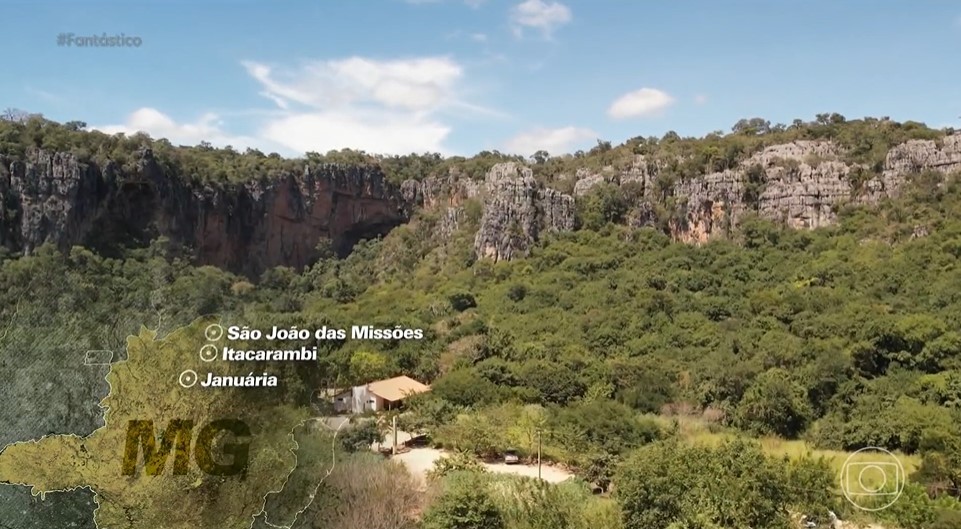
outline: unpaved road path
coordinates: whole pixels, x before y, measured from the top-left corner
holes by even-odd
[[[433,466],[435,461],[448,455],[443,451],[431,448],[414,448],[407,452],[394,455],[392,459],[403,462],[413,474],[423,482],[426,482],[426,474]],[[511,474],[537,478],[538,472],[536,465],[526,465],[520,464],[514,465],[482,463],[491,472]],[[573,474],[557,467],[542,465],[541,476],[544,480],[553,483],[559,483],[571,478]]]
[[[407,452],[394,455],[390,458],[401,462],[406,465],[410,472],[422,482],[426,482],[426,478],[427,472],[433,468],[434,462],[443,457],[447,457],[445,453],[439,450],[431,448],[414,448]]]
[[[538,469],[536,465],[525,465],[523,464],[509,465],[501,463],[496,464],[484,463],[485,467],[492,472],[513,474],[530,477],[538,477]],[[557,467],[546,465],[542,465],[541,470],[541,478],[546,481],[552,483],[560,483],[575,476],[573,474]]]

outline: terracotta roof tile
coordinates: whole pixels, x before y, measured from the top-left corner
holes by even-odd
[[[410,395],[429,391],[429,386],[423,384],[407,376],[401,376],[393,378],[369,383],[368,390],[375,395],[389,401],[395,401],[400,400]]]

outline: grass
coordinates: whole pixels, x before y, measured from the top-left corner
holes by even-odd
[[[893,462],[883,454],[867,452],[854,453],[845,451],[818,449],[811,446],[804,440],[789,440],[776,437],[764,437],[756,439],[767,454],[779,457],[787,456],[792,459],[807,457],[816,459],[823,457],[831,466],[840,480],[847,461],[848,467],[847,483],[851,492],[865,492],[858,483],[858,477],[869,464]],[[713,446],[738,437],[746,437],[745,434],[723,429],[697,418],[677,417],[681,437],[688,442]],[[893,452],[903,470],[905,476],[909,476],[919,468],[920,456]],[[870,468],[863,475],[865,487],[875,489],[883,485],[883,473]],[[658,416],[657,420],[666,426],[671,427],[673,418]]]

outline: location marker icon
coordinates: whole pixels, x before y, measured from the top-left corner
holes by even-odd
[[[218,355],[218,351],[217,347],[211,344],[207,344],[201,348],[199,352],[201,360],[205,362],[211,362],[215,360]]]
[[[187,370],[182,372],[179,378],[179,384],[185,388],[189,388],[195,385],[198,380],[198,376],[196,372],[192,370]]]

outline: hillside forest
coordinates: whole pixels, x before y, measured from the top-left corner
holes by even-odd
[[[544,237],[525,258],[496,262],[475,258],[471,245],[480,214],[470,211],[454,235],[438,241],[439,212],[424,210],[380,239],[361,241],[345,259],[330,252],[304,270],[276,267],[255,279],[192,263],[190,251],[162,239],[108,258],[80,246],[64,252],[47,245],[28,255],[0,252],[0,347],[28,349],[66,343],[75,348],[116,348],[141,325],[167,332],[206,314],[240,325],[348,328],[357,324],[425,329],[424,341],[325,341],[319,363],[289,375],[291,394],[309,404],[317,388],[341,388],[403,373],[431,385],[432,391],[412,399],[397,419],[406,431],[425,432],[433,445],[459,454],[423,494],[389,501],[383,488],[343,487],[335,493],[364,495],[378,518],[360,522],[318,504],[305,527],[383,527],[464,528],[793,528],[802,513],[827,528],[831,511],[843,519],[909,529],[961,527],[961,182],[956,174],[914,173],[901,195],[873,206],[839,207],[836,225],[803,232],[748,215],[728,237],[697,245],[676,242],[663,228],[626,226],[621,216],[632,198],[627,190],[603,184],[577,200],[578,229]],[[636,154],[678,160],[658,178],[691,178],[731,166],[765,146],[800,139],[829,139],[843,146],[849,161],[875,171],[889,148],[907,139],[939,139],[947,132],[885,119],[847,120],[838,114],[782,125],[755,118],[702,138],[635,138],[616,146],[602,140],[591,151],[559,156],[539,152],[526,159],[488,151],[471,158],[424,155],[388,157],[344,150],[295,160],[256,151],[176,146],[144,136],[106,136],[78,122],[58,124],[36,116],[9,116],[0,125],[0,157],[21,158],[32,149],[72,152],[90,163],[131,164],[135,151],[149,145],[172,171],[215,185],[228,185],[314,163],[378,164],[393,182],[455,172],[477,179],[495,162],[510,160],[529,164],[540,182],[570,193],[577,168],[625,167]],[[871,513],[853,507],[839,490],[838,470],[848,453],[875,446],[897,453],[909,474],[902,495],[890,508]],[[531,461],[539,444],[544,461],[573,470],[578,482],[556,485],[480,472],[475,460],[495,460],[510,448]],[[346,467],[375,481],[411,479],[400,466],[356,452]],[[343,451],[358,452],[358,443],[344,442]],[[359,424],[348,438],[366,435]]]

